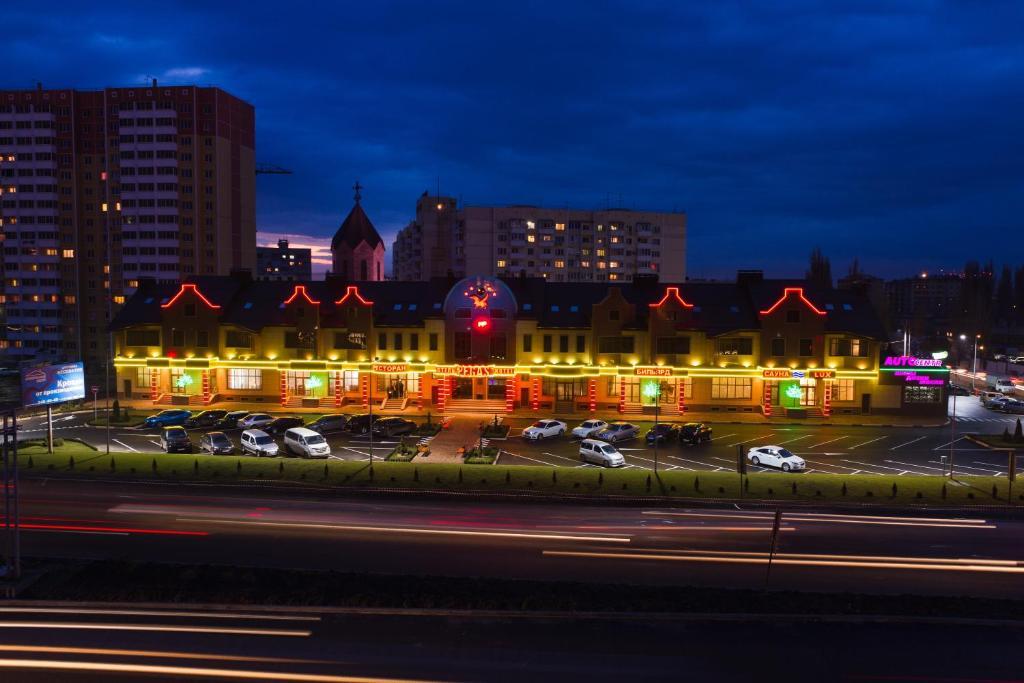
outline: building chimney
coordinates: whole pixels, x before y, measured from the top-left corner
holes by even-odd
[[[286,239],[279,239],[278,242],[278,248],[281,249],[287,249],[289,245],[289,241]]]

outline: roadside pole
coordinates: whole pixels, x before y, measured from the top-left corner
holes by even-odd
[[[110,402],[109,395],[110,391],[109,372],[111,359],[108,356],[106,365],[107,371],[107,384],[105,394],[105,404],[106,426],[105,432],[106,438],[106,455],[110,455],[111,431],[111,425]]]
[[[956,413],[956,404],[957,396],[955,392],[953,394],[953,404],[952,419],[950,420],[951,430],[950,452],[949,457],[950,464],[949,477],[953,479],[954,473],[954,449],[955,435]]]
[[[659,383],[659,392],[655,399],[655,411],[654,434],[654,473],[657,477],[658,469],[658,443],[660,439],[658,432],[659,413],[660,405],[660,381]]]
[[[743,478],[747,471],[747,466],[742,444],[737,444],[737,470],[739,477],[740,498],[742,499],[744,496]]]
[[[769,586],[770,574],[774,555],[776,551],[778,535],[780,529],[782,514],[781,509],[776,509],[771,534],[769,554],[766,575],[765,586],[766,590]]]
[[[53,428],[52,405],[46,405],[47,429],[47,452],[52,455],[53,452]]]
[[[98,386],[94,385],[91,387],[94,398],[94,422],[98,421]]]
[[[1012,498],[1013,486],[1016,476],[1016,462],[1017,454],[1015,450],[1011,450],[1009,453],[1008,472],[1008,501],[1012,506]]]
[[[376,376],[371,373],[368,379],[369,384],[368,389],[369,424],[369,450],[369,467],[371,474],[373,467],[373,428],[374,424],[373,419],[373,386],[375,382]]]

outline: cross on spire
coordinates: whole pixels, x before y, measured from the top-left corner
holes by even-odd
[[[354,197],[355,203],[359,205],[361,198],[361,192],[360,192],[363,187],[357,179],[352,188],[355,192]]]

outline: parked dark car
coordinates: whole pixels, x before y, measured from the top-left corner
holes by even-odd
[[[144,421],[144,427],[157,427],[178,426],[183,425],[188,418],[192,415],[191,411],[182,409],[167,409],[146,418]]]
[[[645,438],[647,445],[653,445],[656,441],[659,445],[678,440],[680,430],[679,425],[672,423],[659,423],[646,432]]]
[[[344,431],[349,420],[349,416],[342,414],[331,414],[322,416],[310,422],[306,427],[322,435]]]
[[[712,428],[704,423],[695,422],[685,424],[680,428],[679,435],[679,439],[680,443],[690,445],[696,445],[699,443],[712,441]]]
[[[185,428],[181,426],[172,426],[170,427],[165,427],[161,433],[160,442],[162,450],[168,453],[176,452],[187,453],[191,453],[193,449],[192,443]]]
[[[234,453],[235,449],[234,445],[230,439],[222,432],[218,431],[212,431],[204,434],[200,437],[199,448],[200,452],[206,451],[213,455],[228,455]]]
[[[364,434],[368,432],[372,424],[382,418],[378,415],[362,414],[350,416],[345,426],[348,431],[359,434]]]
[[[416,423],[410,420],[398,417],[390,417],[376,420],[373,426],[373,432],[375,436],[384,437],[388,437],[406,435],[412,433],[416,428]]]
[[[211,427],[224,418],[228,411],[220,409],[215,409],[211,410],[205,410],[188,418],[183,425],[188,428],[198,428]]]
[[[301,417],[293,416],[287,416],[283,417],[278,417],[268,424],[262,427],[263,431],[275,435],[282,434],[288,429],[295,427],[299,427],[304,425],[304,421]]]
[[[234,429],[238,427],[237,422],[251,413],[249,411],[241,410],[239,411],[231,411],[225,414],[222,419],[215,423],[213,426],[219,429]]]

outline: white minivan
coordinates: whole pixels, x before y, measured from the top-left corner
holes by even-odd
[[[289,452],[306,458],[327,458],[331,453],[329,445],[322,435],[310,429],[303,427],[295,427],[285,431],[283,438],[284,448]]]
[[[271,436],[262,430],[256,429],[248,429],[243,431],[240,440],[241,449],[243,454],[250,454],[258,457],[263,456],[276,456],[279,452],[278,446]]]
[[[580,442],[579,454],[582,461],[586,463],[590,463],[607,467],[622,467],[626,464],[623,455],[613,446],[603,441],[592,439],[585,439]]]

